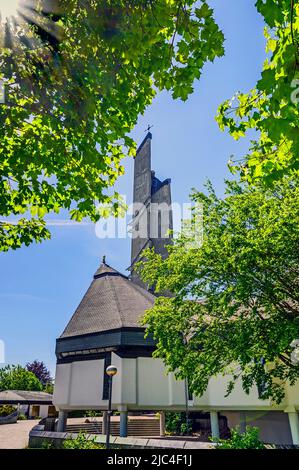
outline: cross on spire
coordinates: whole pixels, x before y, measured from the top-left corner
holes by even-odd
[[[148,125],[148,126],[146,130],[143,132],[150,132],[150,129],[154,126],[149,124]]]

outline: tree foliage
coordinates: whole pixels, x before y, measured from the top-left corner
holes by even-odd
[[[299,161],[298,157],[299,149],[299,0],[256,0],[256,7],[263,17],[266,25],[265,30],[267,58],[264,64],[261,77],[254,88],[247,93],[238,93],[231,99],[226,101],[220,106],[217,120],[222,130],[227,129],[235,139],[245,136],[246,132],[252,129],[257,131],[257,139],[252,141],[250,150],[241,163],[232,163],[232,170],[240,171],[242,176],[250,182],[260,180],[269,185],[279,180],[282,176],[299,170]]]
[[[194,79],[199,79],[205,63],[223,55],[223,35],[216,24],[208,0],[198,3],[193,0],[105,0],[99,1],[55,0],[52,13],[44,13],[41,0],[37,2],[40,15],[22,27],[23,32],[8,31],[5,47],[0,50],[0,78],[5,84],[6,101],[0,108],[0,214],[5,217],[14,215],[19,222],[13,223],[4,219],[0,220],[0,250],[6,250],[51,237],[44,223],[44,216],[50,212],[59,212],[61,208],[67,209],[72,219],[79,221],[85,216],[95,221],[108,211],[104,208],[99,211],[98,204],[109,204],[114,215],[122,208],[117,192],[112,189],[117,178],[123,173],[122,158],[135,153],[135,144],[128,135],[158,90],[169,90],[174,98],[186,99],[193,90]],[[238,93],[220,106],[217,119],[221,129],[227,129],[236,140],[253,128],[258,134],[242,164],[232,164],[232,171],[241,171],[242,176],[250,182],[260,179],[268,184],[280,179],[283,174],[298,170],[298,135],[299,73],[298,69],[299,13],[299,0],[256,0],[256,7],[266,23],[267,58],[259,81],[249,93]]]
[[[172,435],[185,435],[192,434],[192,419],[188,420],[188,427],[187,424],[186,413],[184,412],[166,412],[165,415],[165,426],[166,432]]]
[[[48,385],[49,384],[51,384],[52,380],[50,372],[45,365],[43,361],[34,360],[32,363],[27,363],[26,365],[26,369],[34,374],[44,387]]]
[[[0,405],[0,417],[4,417],[8,416],[16,411],[16,407],[15,407],[11,405]]]
[[[156,356],[163,358],[167,366],[181,378],[187,377],[191,391],[200,396],[204,392],[211,377],[223,373],[232,375],[227,392],[231,392],[237,379],[241,381],[244,390],[248,394],[254,385],[258,386],[261,398],[272,398],[279,402],[284,397],[284,383],[294,384],[299,376],[299,367],[291,361],[291,342],[299,336],[299,236],[298,179],[283,179],[274,189],[250,186],[233,182],[227,183],[227,193],[225,199],[219,199],[209,185],[207,194],[194,192],[192,198],[204,205],[204,239],[201,247],[194,247],[188,234],[182,234],[169,249],[169,257],[164,260],[150,249],[145,254],[147,261],[140,264],[143,280],[156,288],[156,292],[171,291],[175,296],[157,298],[154,307],[145,314],[144,321],[157,340]]]
[[[19,365],[8,365],[0,369],[0,390],[16,390],[37,391],[41,391],[43,388],[42,384],[34,374],[26,369]]]
[[[53,4],[59,4],[59,10],[43,15],[42,3],[38,2],[40,15],[16,34],[12,24],[6,36],[6,47],[0,49],[0,80],[4,81],[6,101],[0,107],[0,215],[22,217],[17,224],[0,219],[0,250],[6,250],[49,237],[49,233],[44,223],[44,216],[50,212],[59,212],[61,208],[67,209],[72,219],[79,221],[85,216],[96,222],[106,209],[99,210],[97,204],[109,204],[113,214],[117,214],[121,206],[118,194],[112,188],[117,178],[123,173],[122,158],[135,153],[135,144],[129,135],[139,116],[153,100],[157,90],[169,90],[174,98],[185,100],[193,90],[193,81],[199,79],[204,64],[223,54],[223,35],[215,23],[212,10],[205,0],[197,8],[194,0],[107,0],[97,1],[62,0]]]

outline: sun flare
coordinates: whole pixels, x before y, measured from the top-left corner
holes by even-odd
[[[0,15],[1,21],[2,23],[6,23],[9,19],[17,16],[18,15],[18,11],[20,4],[20,0],[0,0]]]
[[[46,44],[55,45],[60,41],[63,35],[63,29],[61,25],[57,24],[57,19],[63,15],[59,5],[59,0],[49,0],[41,2],[38,0],[0,0],[0,48],[7,48],[16,51],[31,49],[38,49]],[[56,21],[52,19],[52,13],[55,17]]]

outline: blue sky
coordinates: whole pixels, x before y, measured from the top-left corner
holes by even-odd
[[[196,83],[195,92],[186,103],[172,100],[171,96],[164,92],[158,95],[153,104],[140,119],[132,135],[139,144],[145,136],[144,132],[149,122],[152,126],[152,165],[160,179],[171,177],[173,201],[180,203],[187,202],[191,188],[203,189],[204,182],[208,179],[212,181],[219,195],[223,195],[224,179],[230,176],[227,167],[228,158],[233,154],[236,159],[245,155],[249,141],[234,142],[230,136],[219,131],[214,118],[219,104],[237,91],[246,91],[253,87],[258,79],[265,56],[265,41],[263,37],[263,23],[254,6],[255,0],[212,0],[216,18],[226,37],[226,56],[206,66],[200,82]],[[54,374],[55,368],[55,340],[61,333],[89,285],[104,253],[109,264],[123,272],[129,266],[130,254],[130,239],[113,240],[96,238],[94,225],[72,226],[51,226],[52,240],[0,254],[0,339],[5,342],[6,362],[24,364],[35,359],[43,360]],[[133,159],[125,161],[126,174],[118,181],[117,190],[130,202],[132,195]]]

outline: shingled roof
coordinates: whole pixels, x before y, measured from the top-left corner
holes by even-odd
[[[130,280],[125,276],[103,262],[94,275],[94,279],[61,336],[63,338],[109,331],[122,328],[141,328],[140,319],[146,310],[152,307],[155,300],[155,296]]]
[[[12,390],[7,390],[3,391],[0,391],[0,404],[6,404],[21,403],[29,404],[33,403],[48,404],[52,404],[52,395],[48,393],[39,391],[34,391]]]

